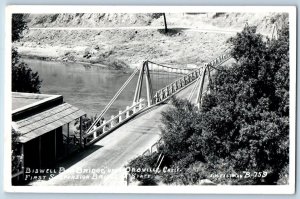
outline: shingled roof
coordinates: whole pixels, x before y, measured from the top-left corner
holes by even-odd
[[[63,104],[56,106],[26,118],[16,121],[14,126],[18,129],[15,129],[21,134],[19,140],[22,144],[29,141],[44,134],[64,125],[86,114],[82,110],[67,103],[63,103]]]

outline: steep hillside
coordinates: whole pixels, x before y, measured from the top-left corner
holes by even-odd
[[[107,27],[122,26],[126,26],[149,25],[153,19],[152,14],[128,14],[106,13],[75,13],[73,14],[32,14],[28,15],[28,26],[31,27]]]
[[[151,13],[103,13],[75,13],[73,14],[31,14],[27,15],[28,26],[36,28],[41,27],[88,27],[92,28],[103,27],[121,27],[144,26],[163,26],[163,17],[158,13],[149,14]],[[213,12],[209,13],[166,13],[167,21],[168,25],[180,27],[218,27],[236,29],[242,28],[246,22],[250,25],[255,25],[258,27],[258,31],[265,33],[271,30],[275,21],[280,26],[283,21],[287,20],[288,16],[287,14],[269,13],[250,13],[252,12],[246,13],[233,12],[227,13],[220,13]]]
[[[288,20],[287,14],[280,15],[273,13],[166,13],[168,27],[172,27],[168,34],[164,34],[163,30],[158,30],[157,27],[164,25],[163,18],[160,14],[124,14],[106,13],[88,14],[79,13],[75,14],[49,14],[45,15],[37,14],[31,14],[27,15],[27,20],[29,29],[24,36],[21,42],[15,44],[19,49],[20,55],[58,61],[76,61],[108,65],[117,68],[128,67],[133,67],[148,59],[162,63],[184,67],[188,65],[202,64],[217,56],[227,48],[226,41],[235,31],[240,31],[244,27],[246,22],[250,25],[258,25],[258,31],[266,35],[270,35],[275,21],[279,27],[283,20]],[[96,28],[106,28],[113,27],[116,29],[105,30]],[[202,32],[204,30],[218,30],[214,32]],[[139,28],[127,29],[123,27],[137,27]],[[62,27],[67,29],[54,29],[58,27]],[[117,29],[122,26],[123,29]],[[196,31],[200,28],[202,31]]]

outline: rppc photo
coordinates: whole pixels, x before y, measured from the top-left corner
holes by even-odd
[[[295,181],[296,39],[296,7],[233,7],[172,6],[168,7],[114,6],[8,6],[6,16],[6,95],[5,170],[6,174],[5,189],[11,192],[77,192],[148,193],[257,193],[294,194]]]

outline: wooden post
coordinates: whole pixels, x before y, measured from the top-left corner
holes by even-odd
[[[136,113],[136,104],[138,103],[134,102],[133,105],[133,114]]]
[[[69,153],[69,123],[67,123],[67,156]]]
[[[54,163],[56,166],[57,152],[57,141],[56,138],[57,140],[56,132],[56,128],[54,131]]]
[[[142,101],[144,100],[140,99],[139,110],[142,110],[143,108],[143,106]]]
[[[105,124],[105,125],[103,125],[103,133],[105,133],[106,132],[106,120],[104,120],[102,124],[104,124]]]
[[[84,146],[82,142],[82,137],[83,131],[82,133],[83,129],[82,127],[83,125],[82,116],[80,116],[79,120],[80,118],[80,130],[79,128],[80,136],[79,140],[80,144],[80,147],[83,148],[84,148]]]
[[[114,127],[115,126],[114,115],[112,115],[111,117],[111,121],[110,124],[111,122],[111,127]]]
[[[122,121],[122,113],[121,115],[122,111],[120,109],[119,111],[119,123],[123,122]]]
[[[41,153],[42,148],[40,147],[42,147],[41,144],[41,137],[43,136],[39,136],[38,142],[39,142],[38,150],[39,152],[39,168],[43,167],[42,166]]]
[[[129,118],[130,116],[129,110],[129,106],[126,106],[126,118]]]

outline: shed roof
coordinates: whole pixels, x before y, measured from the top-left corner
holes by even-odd
[[[12,109],[13,113],[17,112],[21,110],[30,108],[31,107],[39,104],[44,103],[52,99],[54,99],[59,97],[62,95],[58,95],[40,94],[32,93],[16,92],[12,92]]]
[[[21,134],[19,140],[22,144],[29,141],[44,134],[64,125],[86,114],[82,110],[67,103],[62,104],[54,107],[45,111],[39,113],[18,121],[15,121],[16,130]]]

